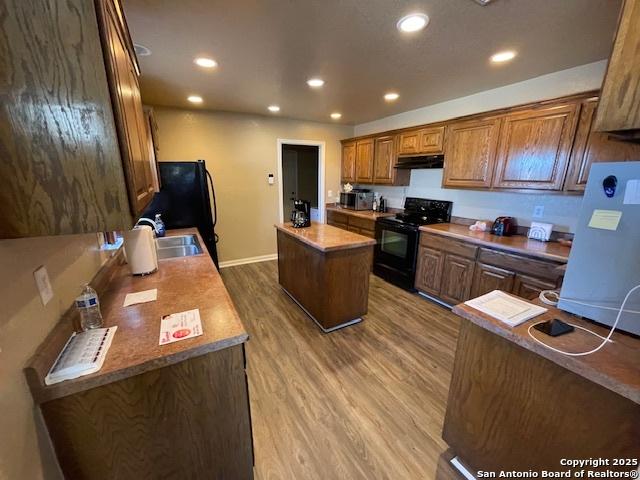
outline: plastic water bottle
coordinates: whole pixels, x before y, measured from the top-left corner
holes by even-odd
[[[161,214],[156,214],[155,216],[156,232],[157,237],[164,237],[166,233],[166,228],[164,223],[161,218]]]
[[[99,300],[96,291],[87,284],[81,293],[76,299],[76,307],[80,314],[80,324],[83,331],[95,328],[100,328],[103,324],[103,319],[100,311]]]

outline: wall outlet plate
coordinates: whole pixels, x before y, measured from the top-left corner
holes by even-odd
[[[533,218],[539,218],[543,217],[544,213],[544,206],[538,205],[540,206],[535,206],[533,212]]]
[[[42,302],[45,307],[53,297],[54,295],[53,291],[48,275],[47,271],[44,265],[34,271],[34,277],[39,293]]]

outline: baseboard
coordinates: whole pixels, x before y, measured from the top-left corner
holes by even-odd
[[[245,258],[241,259],[227,261],[219,263],[219,267],[223,268],[242,265],[267,261],[277,260],[278,256],[277,254],[268,254],[270,255],[265,255]]]

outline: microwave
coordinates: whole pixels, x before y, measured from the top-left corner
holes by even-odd
[[[340,206],[344,208],[356,210],[372,210],[373,207],[374,193],[372,192],[352,191],[347,193],[340,193]]]

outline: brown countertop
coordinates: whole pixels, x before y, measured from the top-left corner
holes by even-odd
[[[469,230],[469,226],[449,223],[444,224],[438,224],[421,226],[420,230],[427,233],[438,234],[465,241],[493,248],[564,263],[568,261],[570,251],[570,247],[561,244],[557,242],[543,242],[529,239],[521,235],[506,237],[495,236],[488,232],[477,232]]]
[[[301,228],[295,228],[289,223],[275,224],[276,229],[293,237],[300,241],[309,245],[314,248],[323,252],[342,250],[375,245],[376,241],[368,237],[326,224],[312,222],[311,227]]]
[[[551,350],[531,339],[528,333],[529,326],[542,321],[558,318],[566,322],[583,327],[603,336],[608,335],[608,329],[601,327],[553,307],[541,304],[538,300],[533,302],[548,308],[547,312],[516,327],[512,328],[492,317],[464,304],[459,304],[453,308],[453,312],[477,325],[545,358],[566,369],[639,404],[640,404],[640,339],[616,331],[612,337],[613,342],[594,353],[586,356],[572,357]],[[601,339],[577,328],[572,333],[556,337],[551,337],[532,329],[532,334],[550,346],[569,352],[582,352],[591,350],[601,344]]]
[[[348,215],[372,220],[374,221],[378,218],[389,217],[394,216],[395,214],[403,211],[402,209],[388,208],[388,212],[378,212],[370,210],[355,210],[343,208],[336,204],[331,204],[326,206],[326,209],[331,211],[338,212]]]
[[[190,234],[197,234],[204,253],[194,256],[159,260],[159,268],[156,273],[142,277],[130,275],[127,265],[122,263],[116,266],[111,280],[100,298],[103,317],[105,326],[119,326],[100,372],[48,386],[44,385],[44,378],[62,347],[53,346],[56,342],[44,342],[26,369],[27,378],[36,402],[40,403],[110,383],[178,362],[245,342],[248,337],[220,276],[196,229],[182,229],[168,232],[166,236]],[[162,346],[158,345],[161,316],[198,308],[204,333],[200,336]],[[157,301],[122,307],[126,294],[154,288],[158,290]],[[60,338],[66,341],[72,331],[68,321],[61,321],[46,340]]]

